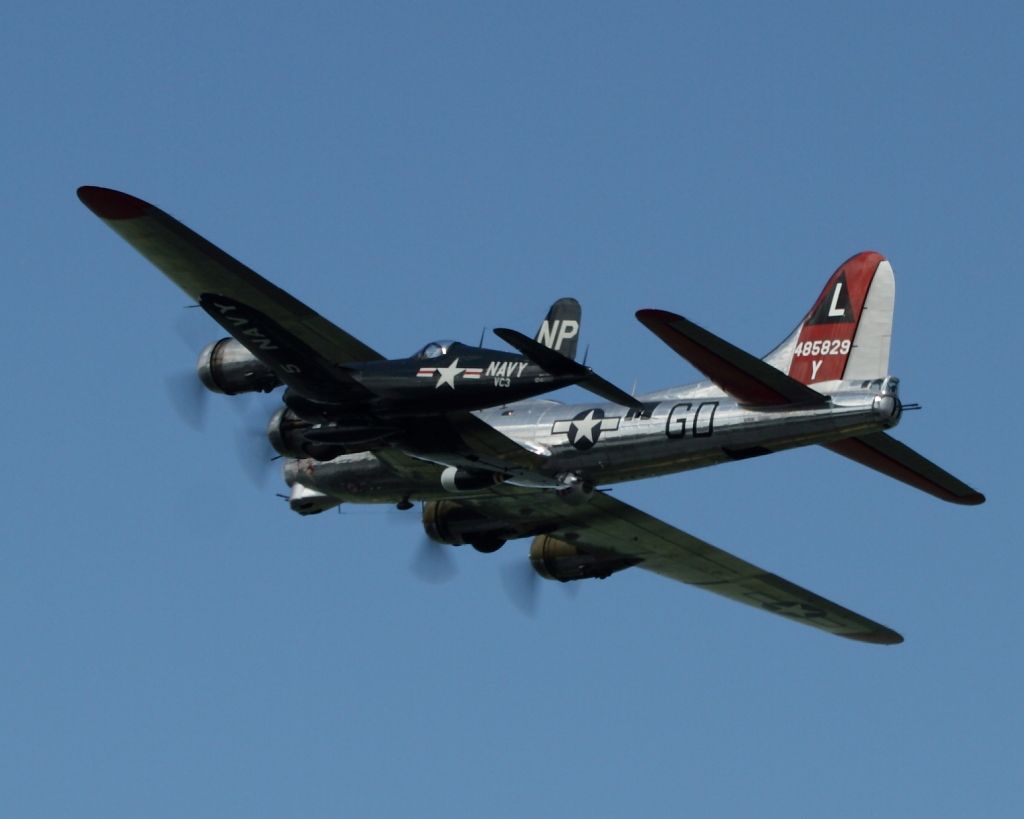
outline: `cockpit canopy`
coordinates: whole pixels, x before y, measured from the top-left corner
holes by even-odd
[[[427,344],[416,353],[412,358],[420,360],[440,358],[447,354],[449,348],[457,342],[450,340],[433,341]]]

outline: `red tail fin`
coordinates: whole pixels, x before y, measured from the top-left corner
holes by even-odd
[[[834,273],[794,334],[767,357],[767,361],[805,385],[836,380],[874,379],[887,375],[894,297],[894,280],[891,267],[883,255],[868,250],[845,261]]]

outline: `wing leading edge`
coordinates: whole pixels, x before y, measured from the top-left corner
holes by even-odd
[[[76,191],[81,202],[207,311],[219,323],[255,355],[277,371],[283,382],[308,394],[311,384],[332,380],[346,382],[345,374],[335,370],[339,365],[383,359],[381,355],[157,207],[128,194],[102,187],[84,186]],[[308,378],[296,377],[295,369],[301,369]],[[292,360],[302,359],[301,367]]]

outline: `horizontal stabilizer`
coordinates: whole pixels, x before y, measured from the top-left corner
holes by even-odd
[[[774,406],[791,404],[822,405],[829,401],[826,397],[761,360],[679,315],[656,309],[644,309],[636,312],[636,318],[681,356],[687,360],[712,381],[742,403],[755,406]]]
[[[496,328],[493,333],[518,350],[534,363],[553,375],[575,377],[579,385],[602,398],[623,406],[642,408],[642,404],[634,397],[594,373],[591,369],[532,339],[517,331],[505,328]]]
[[[966,505],[978,505],[985,501],[986,497],[908,447],[884,433],[880,432],[852,438],[825,445],[830,450],[946,501]]]

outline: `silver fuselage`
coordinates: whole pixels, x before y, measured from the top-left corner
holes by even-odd
[[[902,412],[896,392],[898,381],[892,378],[870,382],[839,383],[829,390],[830,403],[824,407],[749,408],[741,405],[708,381],[639,396],[646,408],[642,411],[605,403],[566,404],[551,400],[529,400],[481,411],[475,415],[541,458],[543,465],[529,475],[509,476],[509,483],[529,486],[541,476],[553,483],[566,476],[597,486],[674,473],[806,445],[824,443],[893,427]],[[389,457],[389,452],[362,452],[323,462],[307,459],[287,461],[284,476],[295,494],[321,495],[327,507],[335,502],[380,503],[453,497],[442,485],[441,475],[451,458],[443,453],[409,453],[413,458]]]

